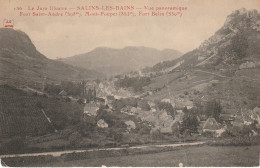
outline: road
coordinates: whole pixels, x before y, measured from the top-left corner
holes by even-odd
[[[240,78],[231,77],[218,74],[206,71],[200,70],[194,70],[192,71],[206,73],[210,74],[224,78],[228,78],[238,80],[247,80],[247,81],[260,83],[260,81],[256,79],[252,79],[244,76],[240,76]]]
[[[58,157],[62,155],[63,154],[83,152],[101,151],[111,151],[115,150],[132,149],[142,149],[154,147],[162,148],[166,147],[170,147],[175,148],[173,147],[188,146],[194,146],[198,145],[205,144],[205,142],[192,142],[190,143],[186,143],[172,144],[168,144],[152,145],[134,146],[130,147],[126,147],[110,148],[95,149],[81,150],[68,150],[64,151],[48,152],[38,153],[20,154],[2,155],[0,155],[0,159],[3,158],[17,157],[30,156],[51,155],[55,157]]]

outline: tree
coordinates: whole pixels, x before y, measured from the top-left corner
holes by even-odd
[[[201,100],[199,98],[195,98],[195,100],[193,102],[195,108],[197,108],[197,110],[201,111],[203,109],[203,105]]]
[[[143,87],[149,85],[151,81],[149,77],[130,77],[126,76],[122,79],[118,79],[115,83],[116,88],[117,87],[128,88],[132,87],[135,92],[142,91]]]
[[[137,107],[138,101],[138,99],[133,97],[128,97],[130,98],[125,98],[121,99],[126,106]]]
[[[61,90],[65,90],[69,95],[78,96],[80,96],[82,91],[82,84],[78,83],[74,83],[70,81],[62,81],[61,84]]]
[[[197,118],[197,115],[194,110],[184,110],[186,111],[184,115],[183,120],[180,126],[180,131],[182,135],[185,131],[187,134],[187,132],[191,135],[193,133],[197,133],[198,131],[199,122]]]
[[[247,37],[246,37],[244,32],[239,32],[231,41],[231,48],[234,53],[235,53],[237,59],[241,59],[245,57],[246,55],[246,54],[248,47]]]
[[[209,100],[211,101],[206,102],[204,113],[207,117],[214,117],[219,123],[220,117],[221,112],[222,114],[222,107],[219,101],[213,100]]]
[[[118,111],[119,111],[126,106],[122,100],[120,98],[119,100],[117,99],[113,101],[112,104],[113,109],[114,109]]]
[[[180,123],[179,122],[175,122],[172,126],[172,132],[174,136],[179,137],[180,133]]]
[[[142,108],[140,109],[146,111],[152,110],[151,109],[151,108],[147,101],[148,100],[140,100],[138,103],[138,107]]]
[[[59,94],[61,90],[61,86],[60,85],[56,85],[53,83],[49,84],[46,84],[45,89],[44,87],[44,91],[45,91],[50,94]]]
[[[96,90],[94,86],[93,93],[93,99],[96,100]]]
[[[161,110],[165,110],[169,116],[170,114],[174,120],[175,116],[175,111],[171,103],[158,101],[156,102],[155,102],[157,107]]]
[[[219,54],[222,58],[221,57],[220,61],[223,59],[227,61],[228,62],[232,63],[239,60],[244,58],[247,56],[247,52],[249,47],[247,39],[246,32],[240,31],[230,40],[230,45],[224,46],[226,47],[221,47],[218,51],[218,56]]]

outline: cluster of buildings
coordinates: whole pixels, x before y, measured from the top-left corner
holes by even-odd
[[[200,124],[199,128],[199,132],[202,133],[209,132],[214,133],[215,136],[219,136],[225,131],[228,126],[237,126],[241,127],[245,125],[249,125],[256,121],[260,124],[260,108],[256,107],[252,110],[242,112],[234,111],[227,111],[227,113],[220,115],[220,123],[211,117],[209,118],[197,117]],[[150,110],[145,111],[138,107],[126,106],[121,109],[121,113],[126,114],[130,116],[135,116],[145,122],[151,123],[150,125],[153,131],[159,131],[163,133],[167,133],[171,134],[173,129],[173,125],[179,125],[175,123],[181,123],[184,114],[182,110],[177,110],[174,120],[165,110],[161,110],[155,107],[155,103],[151,101],[148,101],[148,105],[150,106]],[[83,120],[91,116],[96,116],[99,109],[100,105],[108,106],[108,111],[111,112],[113,111],[112,106],[113,101],[115,101],[115,96],[110,95],[108,96],[98,97],[96,92],[95,87],[92,89],[85,89],[85,97],[90,99],[85,99],[84,104],[84,109]],[[105,122],[105,119],[101,119],[96,123],[99,128],[106,128],[110,126]],[[136,127],[135,122],[130,120],[125,122],[127,126],[127,130],[130,131]],[[164,99],[160,102],[170,103],[174,106],[176,105],[169,99]],[[65,91],[61,91],[59,95],[65,96],[67,95]],[[187,109],[191,109],[193,107],[188,105]],[[105,87],[103,85],[103,90]]]
[[[240,128],[241,128],[244,126],[249,126],[255,122],[256,122],[257,125],[260,126],[260,108],[256,107],[252,110],[247,110],[241,111],[243,110],[238,111],[234,110],[229,110],[228,112],[230,113],[222,114],[220,116],[220,123],[215,120],[215,118],[209,118],[205,121],[201,121],[201,133],[209,132],[214,133],[215,136],[217,137],[221,136],[221,135],[228,127],[233,126]],[[257,135],[257,133],[253,130],[252,129],[253,135]]]

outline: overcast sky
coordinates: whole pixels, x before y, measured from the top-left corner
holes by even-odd
[[[159,49],[169,48],[178,50],[184,53],[196,48],[205,40],[214,34],[224,23],[227,16],[234,10],[244,7],[247,9],[256,9],[260,11],[260,0],[63,0],[0,0],[0,17],[1,21],[5,19],[14,19],[14,29],[19,29],[28,34],[38,50],[49,58],[54,59],[58,57],[66,57],[87,52],[97,47],[102,46],[116,48],[122,48],[126,46],[144,46]],[[20,17],[13,9],[17,6],[27,7],[28,5],[33,6],[47,6],[54,5],[58,7],[73,7],[79,5],[102,5],[132,5],[143,8],[144,5],[157,6],[185,6],[189,9],[183,12],[182,17],[90,17],[83,17],[79,18],[73,17]]]

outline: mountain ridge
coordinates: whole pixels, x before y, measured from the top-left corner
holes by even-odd
[[[93,79],[104,76],[102,74],[94,71],[81,68],[74,67],[66,64],[62,62],[49,59],[38,51],[27,34],[19,30],[15,30],[7,28],[0,28],[0,63],[1,67],[0,72],[0,80],[1,84],[10,84],[15,86],[24,85],[28,85],[34,87],[40,87],[44,81],[57,83],[68,80],[75,81],[73,80]]]
[[[223,25],[216,33],[206,40],[197,48],[184,54],[180,57],[174,60],[169,61],[165,61],[157,64],[151,68],[149,68],[145,71],[159,71],[175,66],[179,62],[184,61],[182,65],[178,67],[178,69],[182,68],[193,67],[216,67],[220,69],[227,65],[233,65],[238,64],[247,60],[258,62],[259,61],[260,47],[259,41],[260,37],[260,15],[257,10],[247,10],[244,8],[233,11],[230,15],[229,14]]]
[[[159,99],[168,98],[180,106],[189,106],[196,103],[194,100],[204,102],[212,99],[219,100],[225,110],[234,109],[238,110],[245,109],[252,109],[260,105],[259,99],[260,87],[259,88],[260,79],[260,15],[257,10],[247,10],[243,8],[232,12],[227,18],[224,24],[215,34],[205,41],[197,48],[172,61],[166,61],[149,68],[143,70],[144,76],[152,75],[152,79],[153,83],[147,86],[147,91],[154,91],[153,95],[147,97],[148,99],[161,98]]]
[[[161,61],[167,60],[174,59],[182,55],[179,51],[169,49],[159,50],[153,48],[141,46],[140,47],[132,46],[128,46],[121,49],[118,49],[106,47],[98,47],[86,53],[80,54],[70,57],[63,59],[62,61],[68,64],[83,68],[85,67],[101,72],[105,73],[107,76],[116,75],[121,73],[125,73],[142,68],[147,66],[151,66]]]

